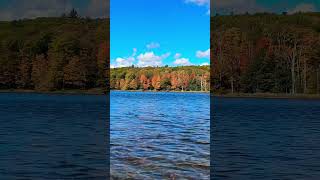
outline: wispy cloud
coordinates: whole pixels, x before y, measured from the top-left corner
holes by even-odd
[[[174,56],[175,59],[177,59],[181,57],[181,54],[180,53],[176,53]]]
[[[175,60],[174,63],[176,65],[181,66],[185,66],[192,65],[192,64],[189,60],[188,58],[179,58]]]
[[[192,64],[189,59],[190,58],[186,58],[182,57],[182,54],[178,53],[176,53],[174,57],[175,59],[176,60],[172,63],[175,65],[180,66],[187,66],[192,65]]]
[[[208,6],[210,4],[210,0],[188,0],[184,1],[187,3],[191,3],[195,4],[199,6]]]
[[[185,0],[185,3],[190,4],[194,4],[198,6],[203,6],[207,8],[207,10],[206,14],[209,15],[210,15],[210,0]]]
[[[146,47],[149,49],[153,49],[161,47],[160,46],[160,44],[156,42],[151,42],[151,43],[146,45]]]
[[[199,58],[205,58],[210,59],[210,49],[204,51],[200,51],[200,50],[196,52],[196,57]]]

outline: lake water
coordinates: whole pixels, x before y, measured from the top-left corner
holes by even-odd
[[[134,179],[209,179],[210,169],[210,97],[208,94],[196,93],[170,93],[136,92],[117,92],[111,92],[110,112],[111,128],[110,134],[111,148],[111,176],[115,179],[133,178]]]
[[[319,179],[320,175],[320,100],[314,100],[273,99],[217,98],[213,98],[213,106],[212,113],[213,117],[212,124],[213,129],[211,137],[213,141],[212,146],[211,156],[213,156],[213,174],[216,179]]]
[[[107,117],[107,102],[105,96],[85,95],[50,95],[46,94],[0,93],[0,179],[106,179],[108,171],[106,131]]]
[[[61,95],[10,93],[0,93],[0,179],[105,179],[108,173],[107,134],[106,128],[108,120],[107,100],[105,96],[85,95]],[[213,179],[318,179],[320,172],[320,100],[314,100],[230,98],[213,98],[211,149],[213,173]],[[209,95],[198,93],[167,93],[111,92],[111,120],[111,173],[113,178],[154,179],[209,179],[210,140]]]

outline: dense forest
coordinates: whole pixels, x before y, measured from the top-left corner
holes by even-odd
[[[213,65],[211,77],[212,81],[211,87],[214,93],[291,93],[320,94],[320,13],[273,14],[263,13],[251,15],[247,13],[242,15],[216,15],[211,18],[211,63]]]
[[[111,89],[118,90],[143,90],[166,91],[209,91],[210,87],[210,66],[186,66],[184,67],[153,67],[139,68],[135,67],[119,68],[111,69],[110,76],[110,85]]]
[[[109,44],[109,19],[94,19],[78,17],[77,12],[73,10],[67,15],[59,17],[17,20],[8,22],[0,21],[0,89],[28,89],[40,91],[50,91],[66,89],[87,89],[99,87],[106,87],[107,83],[106,79],[108,74]]]

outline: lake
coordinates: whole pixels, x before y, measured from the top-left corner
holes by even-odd
[[[110,111],[111,129],[110,134],[111,148],[110,165],[112,178],[117,179],[133,178],[134,179],[209,179],[210,171],[210,94],[200,93],[142,92],[122,92],[116,91],[111,93]]]
[[[0,179],[105,179],[108,173],[107,148],[106,140],[107,134],[106,128],[107,120],[107,102],[105,96],[87,95],[68,95],[46,94],[22,93],[0,93]]]
[[[320,100],[275,99],[235,98],[213,98],[212,121],[212,148],[211,155],[213,156],[212,171],[214,179],[318,179],[320,176]]]

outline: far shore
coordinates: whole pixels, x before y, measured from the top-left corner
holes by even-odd
[[[106,91],[104,89],[100,88],[96,88],[92,89],[83,90],[79,89],[67,89],[63,90],[47,91],[32,90],[22,89],[6,89],[0,90],[0,93],[32,93],[51,94],[79,94],[98,95],[102,95],[106,94]],[[148,92],[153,93],[162,92],[181,93],[211,93],[208,91],[157,91],[149,90],[145,91],[141,90],[111,90],[111,92]]]
[[[0,90],[0,93],[31,93],[48,94],[70,94],[70,95],[74,94],[78,94],[95,95],[103,95],[105,94],[105,90],[101,88],[96,88],[92,89],[83,90],[79,89],[68,89],[64,90],[46,91],[33,90],[21,89],[8,89]]]
[[[275,99],[313,99],[320,100],[320,94],[288,94],[278,93],[280,94],[274,93],[238,93],[218,94],[214,94],[213,92],[213,97],[233,98],[256,98]]]

